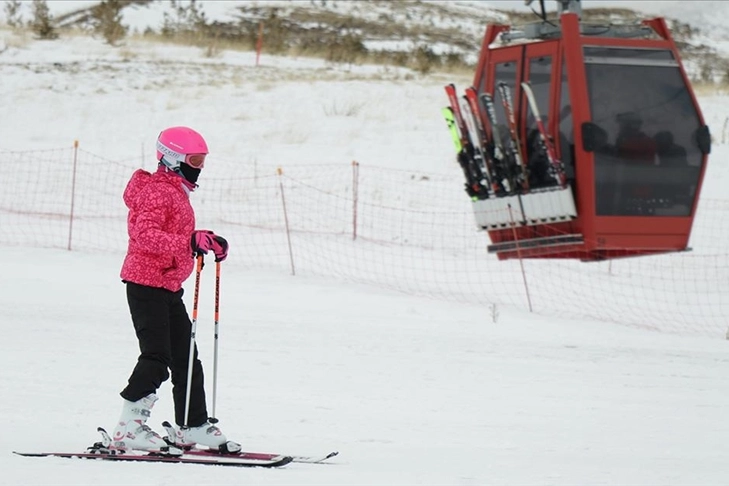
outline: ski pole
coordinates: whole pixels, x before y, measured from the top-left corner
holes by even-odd
[[[218,365],[219,324],[219,302],[220,284],[221,262],[216,260],[215,298],[214,309],[214,357],[213,380],[212,409],[212,417],[208,419],[212,423],[216,423],[218,419],[214,418],[216,413],[217,377]]]
[[[203,255],[199,254],[197,256],[196,273],[195,285],[193,301],[192,320],[187,376],[185,403],[185,414],[183,427],[187,427],[188,423],[191,392],[192,374],[195,346],[195,341],[197,321],[200,281],[201,272],[203,267]]]

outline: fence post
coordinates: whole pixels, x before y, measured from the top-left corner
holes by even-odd
[[[291,268],[292,276],[295,276],[294,258],[293,257],[291,238],[288,219],[286,205],[284,190],[282,179],[283,172],[281,168],[278,168],[277,171],[279,178],[279,183],[282,201],[283,211],[286,231],[287,237]]]
[[[514,239],[515,244],[523,278],[528,306],[530,312],[533,312],[531,300],[529,291],[528,284],[525,272],[523,260],[516,230],[516,225],[513,217],[513,213],[511,204],[508,204],[508,207]]]
[[[353,177],[353,240],[356,240],[357,236],[357,232],[358,198],[358,186],[359,164],[357,161],[352,161]]]
[[[72,177],[71,198],[71,202],[69,222],[69,226],[68,243],[67,247],[68,251],[72,251],[72,241],[73,225],[75,206],[75,190],[76,180],[77,166],[78,140],[75,140],[74,143],[73,162]]]
[[[263,23],[262,20],[259,24],[259,29],[257,41],[256,46],[256,67],[259,66],[260,54],[261,54],[263,39]]]

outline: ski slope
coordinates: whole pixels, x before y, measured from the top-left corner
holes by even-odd
[[[515,307],[490,308],[395,293],[376,285],[363,285],[314,275],[255,270],[235,264],[234,253],[246,251],[247,241],[231,241],[232,262],[223,264],[217,414],[227,435],[250,450],[304,455],[339,450],[331,465],[292,464],[280,470],[237,469],[163,464],[123,464],[16,457],[12,450],[81,450],[97,440],[96,426],[112,428],[122,406],[119,394],[138,354],[119,273],[123,252],[71,251],[5,243],[0,254],[0,307],[4,311],[0,347],[0,412],[6,419],[0,439],[0,484],[117,485],[242,484],[295,485],[503,485],[721,485],[728,476],[727,342],[716,338],[665,334],[604,322],[550,318]],[[64,147],[79,139],[84,148],[112,160],[138,159],[149,166],[157,131],[170,124],[189,124],[201,130],[214,150],[206,173],[220,177],[241,163],[310,165],[351,161],[445,173],[459,172],[439,110],[445,101],[441,85],[450,80],[463,87],[470,80],[436,75],[424,78],[389,68],[332,66],[312,60],[264,57],[262,66],[254,70],[252,53],[224,53],[220,58],[206,59],[195,49],[130,43],[122,52],[85,37],[50,43],[15,40],[1,32],[10,48],[0,56],[0,135],[0,149],[22,151]],[[209,386],[212,379],[213,265],[203,270],[198,340]],[[724,95],[702,97],[706,118],[718,140],[729,104]],[[726,168],[711,164],[704,196],[725,199]],[[172,419],[171,388],[164,384],[150,424]],[[724,160],[728,148],[717,142],[710,162]],[[203,174],[192,204],[206,198]],[[193,279],[186,282],[188,308]]]
[[[121,256],[13,248],[0,253],[3,287],[0,304],[4,310],[0,412],[8,418],[0,443],[0,484],[128,484],[151,485],[199,484],[338,485],[373,484],[513,484],[607,485],[622,484],[724,484],[729,467],[726,461],[728,360],[725,341],[657,334],[601,323],[549,320],[503,309],[496,324],[485,318],[483,308],[428,300],[314,278],[257,273],[223,266],[221,286],[220,347],[217,410],[224,432],[251,450],[309,455],[335,449],[341,453],[330,465],[292,464],[276,471],[168,465],[100,463],[51,458],[35,459],[13,456],[11,450],[79,450],[97,440],[96,426],[112,427],[120,409],[119,393],[136,359],[136,345],[121,284],[117,277]],[[210,387],[212,366],[212,273],[203,270],[198,340]],[[171,390],[165,384],[150,423],[157,424],[172,417]]]

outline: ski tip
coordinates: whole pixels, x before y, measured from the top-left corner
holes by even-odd
[[[301,463],[318,464],[325,463],[325,461],[338,455],[340,453],[337,451],[333,451],[325,455],[319,456],[294,456],[294,462]]]
[[[50,455],[47,453],[38,453],[28,452],[12,451],[13,453],[14,454],[25,457],[44,457]]]

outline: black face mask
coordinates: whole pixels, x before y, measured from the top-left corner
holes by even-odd
[[[186,180],[193,184],[197,182],[201,169],[197,169],[192,167],[185,163],[181,163],[179,168],[180,172]]]

